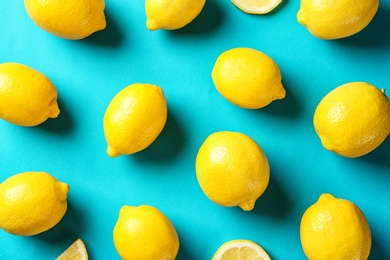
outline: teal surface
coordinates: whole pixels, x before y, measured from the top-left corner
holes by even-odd
[[[259,16],[244,14],[227,0],[208,0],[201,14],[189,25],[177,31],[147,31],[144,1],[106,1],[107,28],[83,40],[71,41],[56,37],[37,27],[27,15],[22,1],[2,1],[0,5],[0,63],[11,61],[23,63],[47,75],[57,87],[61,112],[57,119],[51,119],[39,126],[28,128],[15,126],[0,119],[0,182],[17,173],[28,171],[46,171],[70,185],[69,208],[61,222],[51,230],[32,237],[17,237],[0,230],[0,259],[54,259],[79,236],[85,241],[91,259],[119,259],[112,240],[112,232],[121,206],[147,204],[157,207],[169,217],[177,230],[181,244],[177,259],[210,259],[221,244],[229,240],[243,238],[252,240],[263,246],[273,259],[306,259],[300,244],[299,227],[302,214],[324,192],[356,203],[367,217],[372,233],[373,241],[370,259],[390,259],[390,137],[374,152],[360,158],[346,159],[324,149],[313,128],[312,119],[315,108],[324,95],[341,84],[353,81],[366,81],[390,92],[390,1],[382,0],[377,14],[368,27],[358,34],[345,39],[328,41],[315,38],[295,20],[299,5],[299,0],[285,0],[279,9],[268,15]],[[219,130],[237,131],[249,135],[263,148],[270,162],[271,176],[268,188],[257,202],[253,211],[245,212],[238,208],[227,208],[216,205],[203,194],[196,179],[194,164],[198,149],[208,135]],[[128,85],[137,82],[157,84],[162,87],[167,99],[169,112],[167,124],[160,136],[149,148],[136,154],[112,159],[107,156],[102,122],[106,107],[117,92]],[[234,47],[250,47],[262,51],[274,59],[280,67],[287,96],[260,110],[246,110],[232,105],[216,91],[211,78],[213,64],[220,53]]]

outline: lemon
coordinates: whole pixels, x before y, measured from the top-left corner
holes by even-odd
[[[132,154],[140,151],[148,147],[159,135],[166,124],[167,116],[167,106],[165,97],[162,89],[158,86],[147,84],[136,83],[128,86],[120,91],[112,100],[106,110],[104,117],[104,132],[108,145],[107,152],[109,156],[114,157],[124,154]]]
[[[62,38],[75,40],[85,38],[97,31],[102,30],[106,27],[106,22],[104,12],[105,5],[104,0],[43,0],[24,0],[24,4],[28,14],[35,23],[44,30],[52,34]]]
[[[212,78],[216,88],[222,96],[232,103],[240,107],[250,109],[256,109],[261,108],[269,104],[276,99],[281,99],[285,97],[286,92],[281,82],[281,75],[280,70],[276,63],[267,55],[257,50],[249,48],[234,48],[220,54],[215,63],[212,72]]]
[[[282,1],[283,0],[231,0],[231,1],[236,7],[245,12],[251,14],[265,14],[270,12],[279,5]]]
[[[125,205],[121,208],[118,219],[113,231],[113,236],[115,247],[122,259],[127,260],[131,259],[146,260],[152,259],[161,260],[171,260],[175,259],[179,249],[179,239],[176,230],[168,218],[160,211],[156,208],[148,205],[143,205],[138,207]]]
[[[57,90],[51,81],[43,74],[23,64],[11,62],[0,64],[0,118],[11,123],[22,126],[34,126],[40,124],[50,118],[56,118],[60,112],[57,103]]]
[[[252,139],[246,135],[236,132],[223,131],[214,133],[207,137],[201,146],[196,157],[196,175],[201,188],[207,197],[214,202],[220,205],[229,207],[238,206],[246,211],[252,210],[257,199],[262,195],[269,183],[270,170],[268,161],[265,154],[257,143]]]
[[[56,260],[88,260],[88,255],[84,242],[79,238],[66,249]]]
[[[347,259],[362,260],[366,260],[369,256],[371,245],[371,235],[369,226],[365,217],[362,212],[355,204],[350,201],[333,197],[331,194],[322,194],[317,202],[308,208],[304,213],[301,220],[300,229],[300,236],[303,249],[308,259],[313,260],[343,260]]]
[[[205,0],[145,0],[145,7],[147,19],[146,25],[149,30],[156,30],[160,29],[173,30],[179,29],[183,27],[193,21],[199,14],[202,10],[205,4]]]
[[[69,190],[68,184],[61,182],[46,172],[24,172],[12,176],[0,184],[0,227],[7,232],[15,235],[28,236],[39,234],[55,226],[63,217],[67,209],[67,194]]]
[[[249,259],[264,260],[271,260],[271,259],[265,250],[261,246],[250,240],[243,240],[232,240],[227,242],[220,246],[220,247],[214,255],[212,260],[245,260]]]
[[[298,22],[307,28],[311,34],[319,38],[329,40],[343,38],[356,34],[365,28],[371,21],[377,12],[379,5],[379,0],[345,0],[341,1],[337,0],[301,0],[300,8],[297,14],[297,18]]]
[[[317,106],[314,115],[314,124],[315,130],[320,138],[323,146],[327,149],[335,152],[340,155],[352,158],[362,156],[376,149],[386,138],[390,132],[390,102],[383,92],[372,85],[364,82],[351,82],[338,87],[326,95]]]

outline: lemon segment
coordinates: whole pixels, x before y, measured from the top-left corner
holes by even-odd
[[[261,246],[257,244],[250,240],[232,240],[225,243],[217,250],[212,259],[213,260],[244,260],[248,259],[259,260],[271,260],[270,256],[267,253]]]
[[[51,0],[47,0],[43,1],[39,0],[24,0],[24,4],[28,14],[33,21],[42,29],[54,35],[67,39],[76,40],[85,38],[97,31],[102,30],[106,27],[106,22],[104,12],[105,5],[104,0],[69,0],[65,1]]]
[[[0,64],[0,118],[8,122],[21,126],[35,126],[41,124],[49,118],[56,118],[60,112],[57,102],[58,93],[55,87],[48,77],[41,73],[23,64],[12,62],[8,62],[6,63]]]
[[[297,18],[298,22],[308,29],[311,34],[319,38],[329,40],[348,37],[357,33],[364,29],[371,21],[377,12],[379,5],[379,0],[364,0],[360,1],[352,0],[346,0],[342,1],[334,0],[301,0],[300,4],[300,8],[297,14]]]
[[[253,209],[256,201],[264,192],[269,183],[270,169],[267,158],[258,144],[251,138],[241,133],[224,131],[211,134],[203,143],[199,149],[196,159],[196,173],[199,185],[207,197],[212,201],[220,205],[228,207],[238,206],[245,211],[249,211]]]
[[[79,237],[75,242],[70,245],[56,260],[88,260],[88,255],[85,244],[84,243]]]
[[[107,150],[107,154],[111,157],[116,157],[123,154],[132,154],[147,148],[156,139],[163,129],[166,123],[167,117],[167,103],[162,89],[158,86],[147,84],[136,83],[128,86],[117,93],[110,103],[106,110],[103,123],[106,140],[108,145]]]
[[[25,172],[14,175],[10,177],[0,184],[0,227],[7,232],[15,235],[26,236],[36,235],[52,228],[62,219],[67,209],[67,196],[69,189],[68,184],[59,181],[49,174],[45,172]]]
[[[336,88],[327,94],[319,103],[315,111],[313,119],[314,128],[322,143],[323,147],[340,155],[351,158],[362,156],[369,153],[374,150],[386,139],[390,132],[390,101],[381,90],[370,84],[365,82],[350,82]]]
[[[170,221],[161,211],[154,207],[147,205],[142,205],[138,207],[125,205],[120,210],[118,219],[113,231],[113,237],[115,248],[122,259],[155,259],[174,260],[178,252],[180,243],[176,230]]]
[[[355,204],[348,200],[336,198],[330,194],[322,194],[316,203],[310,206],[304,213],[301,220],[300,229],[300,236],[303,249],[308,259],[313,260],[353,259],[360,260],[366,260],[369,256],[371,248],[371,232],[367,221],[363,213]]]
[[[278,6],[282,1],[283,0],[231,0],[232,3],[238,8],[246,13],[253,14],[265,14],[270,12]]]
[[[249,48],[234,48],[224,52],[218,56],[213,68],[211,75],[215,86],[218,92],[225,98],[232,103],[240,107],[248,109],[258,109],[266,106],[275,100],[285,98],[286,92],[281,82],[282,78],[280,70],[277,64],[267,55],[257,50]]]
[[[145,8],[147,19],[146,25],[149,30],[159,30],[157,29],[174,30],[179,29],[185,26],[194,20],[199,14],[202,10],[205,4],[205,0],[145,0]]]

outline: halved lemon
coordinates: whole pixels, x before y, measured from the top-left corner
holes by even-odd
[[[64,251],[56,260],[88,260],[88,255],[84,242],[79,238]]]
[[[283,0],[231,0],[231,1],[236,7],[245,12],[251,14],[265,14],[270,12],[279,5],[282,1]]]
[[[271,260],[271,259],[265,250],[260,246],[254,242],[250,240],[232,240],[225,243],[221,246],[219,248],[214,255],[212,260]]]

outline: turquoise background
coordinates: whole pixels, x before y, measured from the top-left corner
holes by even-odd
[[[69,209],[61,222],[51,230],[32,237],[17,237],[0,230],[0,259],[54,259],[78,237],[85,241],[91,259],[119,259],[112,242],[112,232],[121,206],[148,204],[156,207],[166,214],[177,229],[181,244],[177,259],[210,259],[221,244],[229,240],[241,238],[253,240],[263,246],[273,259],[306,259],[300,244],[299,227],[302,214],[324,192],[356,203],[367,217],[372,233],[373,241],[370,259],[390,259],[390,137],[374,152],[360,158],[346,159],[324,149],[313,128],[312,119],[315,108],[324,95],[341,84],[353,81],[366,81],[380,88],[389,88],[390,62],[390,1],[382,0],[377,14],[368,27],[356,35],[342,40],[327,41],[315,38],[295,20],[300,1],[285,0],[277,10],[267,15],[249,15],[242,12],[227,0],[208,0],[202,12],[190,25],[175,31],[147,31],[144,1],[106,1],[107,28],[83,40],[72,41],[59,38],[44,31],[34,24],[27,14],[22,1],[2,1],[0,6],[0,63],[11,61],[23,63],[47,75],[57,87],[61,112],[57,119],[51,119],[41,125],[30,128],[15,126],[0,119],[0,182],[17,173],[28,171],[46,171],[71,186],[68,197]],[[237,131],[249,135],[262,147],[270,162],[271,178],[267,189],[257,202],[253,211],[245,212],[238,208],[227,208],[216,205],[203,194],[197,182],[194,164],[198,149],[208,135],[219,130]],[[167,99],[169,112],[167,124],[158,139],[147,149],[137,154],[112,159],[107,156],[102,122],[106,107],[117,92],[128,85],[137,82],[157,84],[163,88]],[[216,91],[211,78],[211,71],[218,54],[233,47],[250,47],[262,51],[274,59],[280,67],[287,96],[260,110],[246,110],[232,105]]]

